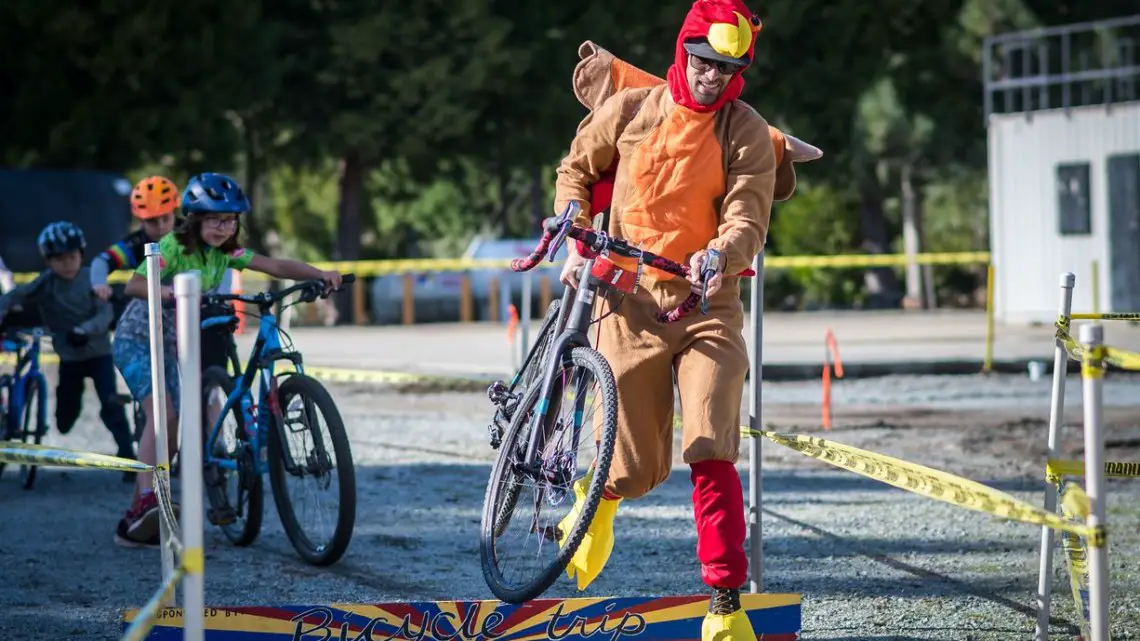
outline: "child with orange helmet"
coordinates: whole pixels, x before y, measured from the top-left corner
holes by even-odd
[[[172,230],[176,221],[175,213],[179,205],[180,197],[178,189],[172,181],[162,176],[150,176],[139,181],[134,187],[130,195],[131,213],[141,221],[141,227],[114,244],[95,258],[91,265],[91,284],[93,292],[102,300],[107,301],[112,293],[107,281],[110,272],[121,269],[135,269],[145,261],[145,246],[149,243],[155,243]]]

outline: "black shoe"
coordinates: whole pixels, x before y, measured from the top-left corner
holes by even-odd
[[[720,615],[729,615],[741,609],[739,589],[732,589],[714,588],[708,611],[713,614]]]

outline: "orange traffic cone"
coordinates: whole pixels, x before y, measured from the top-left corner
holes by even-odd
[[[507,332],[507,339],[508,343],[512,343],[519,324],[519,315],[515,305],[511,304],[509,307],[509,318]]]
[[[842,363],[838,349],[837,341],[830,327],[825,333],[825,360],[822,373],[822,424],[825,430],[830,430],[832,426],[831,393],[831,373],[834,365],[836,379],[844,376]]]

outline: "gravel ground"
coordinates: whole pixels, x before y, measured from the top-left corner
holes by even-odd
[[[1031,639],[1040,529],[931,501],[817,462],[775,444],[764,443],[765,590],[802,593],[804,639]],[[409,393],[367,386],[330,385],[351,433],[359,488],[358,518],[353,543],[341,563],[329,569],[310,568],[294,555],[269,500],[262,537],[250,548],[233,548],[218,531],[206,531],[207,604],[222,606],[492,597],[481,576],[477,548],[480,509],[492,454],[483,430],[491,408],[482,393]],[[1039,505],[1050,381],[1011,376],[884,378],[836,382],[833,388],[835,430],[819,430],[819,383],[780,383],[765,386],[765,420],[779,430],[818,435],[965,475]],[[21,492],[8,471],[0,481],[0,639],[115,639],[123,610],[144,604],[158,584],[160,564],[157,552],[120,549],[111,542],[115,524],[131,493],[117,473],[44,469],[34,492]],[[617,531],[618,544],[606,570],[584,596],[704,592],[695,557],[688,476],[682,468],[649,497],[623,505]],[[1112,638],[1140,638],[1140,486],[1111,481],[1109,498]],[[1105,389],[1109,460],[1140,460],[1140,380],[1112,374]],[[111,453],[110,439],[97,420],[97,407],[89,397],[84,420],[71,435],[50,434],[48,443]],[[1078,628],[1062,555],[1056,554],[1053,638],[1072,639]],[[1068,425],[1080,426],[1080,380],[1072,377],[1068,396]],[[1080,455],[1081,432],[1071,426],[1066,434],[1066,452]],[[575,596],[569,580],[561,579],[547,596]]]

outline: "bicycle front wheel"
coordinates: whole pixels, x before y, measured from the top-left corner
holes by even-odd
[[[508,603],[519,603],[536,598],[553,584],[581,543],[601,499],[613,454],[617,423],[617,391],[611,368],[599,352],[585,346],[572,349],[567,360],[560,364],[549,397],[542,398],[542,385],[532,385],[516,412],[492,470],[485,498],[481,525],[480,554],[485,580],[496,597]],[[576,518],[572,518],[576,485],[584,489]],[[527,459],[527,453],[533,442],[535,456]]]
[[[26,444],[31,439],[37,445],[41,444],[47,429],[46,416],[46,391],[44,379],[38,377],[26,378],[22,423],[23,433],[23,440]],[[36,465],[23,464],[20,469],[23,489],[28,490],[32,489],[36,481],[38,469]]]
[[[268,461],[271,486],[281,522],[292,545],[305,561],[315,566],[328,566],[338,561],[346,551],[353,533],[356,509],[356,489],[354,468],[350,446],[341,416],[330,394],[316,379],[295,373],[281,383],[277,393],[282,414],[275,433],[268,437]],[[319,515],[309,519],[326,506],[332,517]]]

